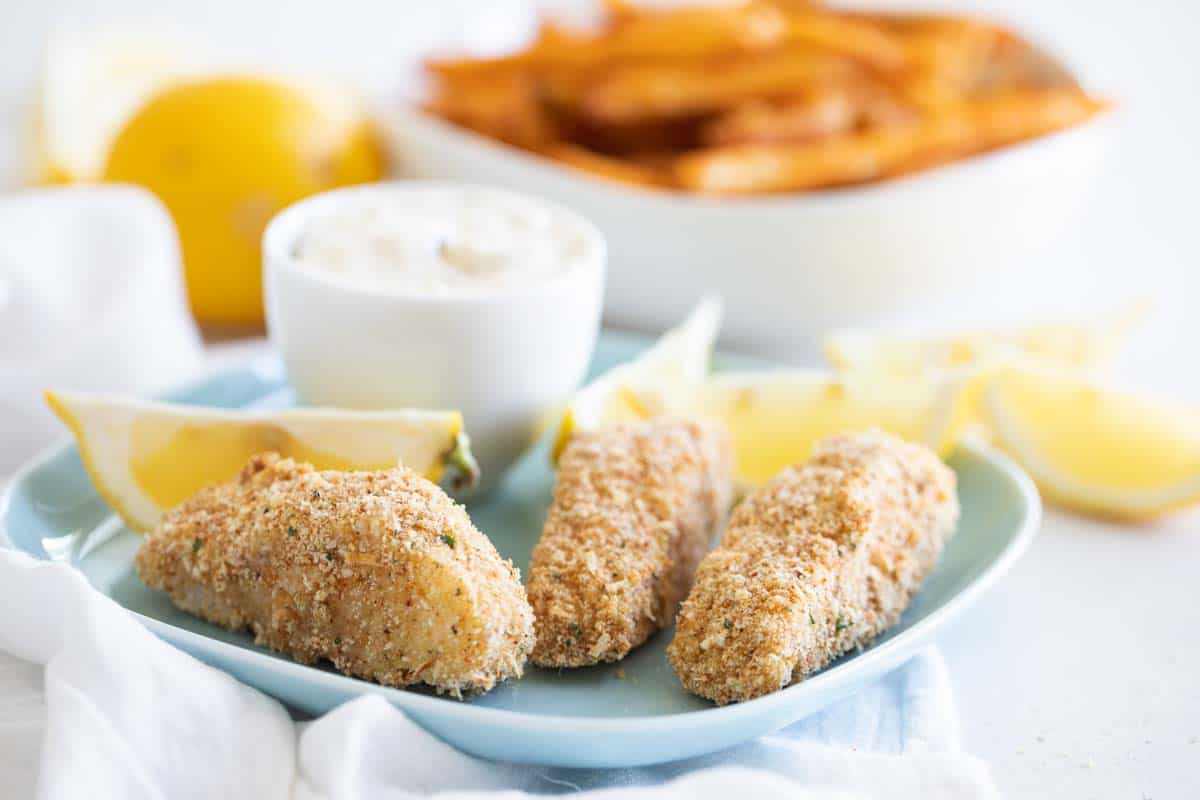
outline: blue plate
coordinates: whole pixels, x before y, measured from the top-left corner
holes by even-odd
[[[979,446],[963,446],[950,461],[958,476],[963,518],[939,565],[898,624],[863,651],[846,656],[817,675],[774,694],[721,709],[682,691],[664,656],[672,632],[662,632],[620,664],[568,671],[529,669],[523,679],[503,685],[487,695],[460,701],[424,692],[389,689],[323,669],[300,665],[255,646],[249,636],[220,629],[176,610],[165,595],[143,586],[131,564],[140,538],[123,528],[93,489],[74,444],[58,447],[24,469],[15,479],[0,510],[2,522],[14,546],[38,558],[65,561],[78,567],[96,588],[124,606],[164,640],[301,710],[317,715],[364,693],[379,694],[444,740],[472,754],[500,760],[572,767],[628,767],[691,757],[727,748],[784,726],[835,701],[904,663],[1013,564],[1034,537],[1040,516],[1039,496],[1027,477],[1003,456]],[[524,568],[538,537],[554,481],[543,444],[529,453],[491,497],[470,506],[471,517],[502,553]],[[287,404],[292,400],[277,364],[266,363],[228,371],[175,395],[173,399],[225,407]],[[646,341],[605,333],[598,348],[593,373],[633,356]]]

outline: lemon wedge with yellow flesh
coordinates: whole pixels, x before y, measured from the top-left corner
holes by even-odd
[[[929,381],[902,380],[874,374],[839,374],[826,370],[795,370],[717,373],[702,385],[694,400],[694,414],[721,420],[731,433],[734,445],[737,483],[744,489],[762,484],[786,467],[807,460],[816,442],[829,435],[878,428],[926,445],[943,455],[953,448],[964,424],[965,383],[959,380]]]
[[[333,188],[380,179],[385,169],[382,147],[363,102],[350,91],[305,78],[231,72],[214,56],[175,34],[143,28],[116,28],[55,35],[49,45],[33,127],[32,173],[40,183],[103,181],[137,184],[155,193],[170,211],[179,233],[189,303],[198,320],[207,325],[254,329],[262,324],[261,235],[268,220],[280,209],[304,197]]]
[[[145,532],[156,525],[164,512],[204,487],[233,477],[253,455],[269,450],[314,465],[317,469],[357,470],[392,468],[401,463],[435,482],[449,476],[459,484],[468,484],[479,477],[458,411],[350,411],[326,409],[230,410],[150,402],[111,396],[64,392],[47,392],[47,402],[75,435],[84,464],[98,492],[132,529]]]
[[[1148,312],[1149,304],[1140,300],[1090,320],[1073,323],[1050,323],[1009,329],[970,331],[923,337],[908,337],[892,333],[850,329],[834,333],[826,339],[824,348],[827,359],[837,368],[905,375],[920,375],[928,371],[969,369],[1017,359],[1038,361],[1070,368],[1089,369],[1108,360]]]
[[[694,391],[705,379],[721,320],[722,308],[719,299],[710,296],[701,300],[682,323],[666,332],[650,347],[633,360],[612,368],[581,389],[572,399],[562,417],[553,452],[555,459],[576,430],[593,430],[619,422],[646,418],[686,408]]]
[[[1000,445],[1024,465],[1047,496],[1066,507],[1118,518],[1148,518],[1200,501],[1200,410],[1152,397],[1111,391],[1079,377],[1037,367],[1011,367],[995,371],[982,389],[983,412]]]
[[[167,87],[196,76],[213,67],[215,59],[194,42],[167,30],[113,28],[85,31],[61,31],[51,37],[47,45],[35,117],[36,179],[43,182],[93,181],[100,178],[111,143],[129,118],[152,96]]]
[[[202,323],[231,326],[258,325],[263,317],[261,237],[273,214],[302,198],[337,187],[377,180],[383,175],[382,153],[374,131],[362,109],[348,97],[327,89],[258,77],[218,77],[184,82],[166,88],[147,100],[115,135],[104,163],[103,180],[141,185],[155,193],[171,213],[179,231],[189,302]]]

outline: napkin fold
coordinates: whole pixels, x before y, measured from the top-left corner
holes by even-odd
[[[847,699],[784,730],[722,753],[667,765],[625,770],[568,770],[495,763],[469,756],[438,740],[376,695],[355,700],[312,722],[295,723],[281,704],[158,640],[128,612],[92,588],[81,573],[66,564],[37,561],[19,552],[0,548],[0,650],[45,666],[46,722],[40,765],[39,796],[48,800],[102,797],[154,800],[200,798],[327,800],[405,800],[437,793],[438,798],[518,798],[538,794],[581,791],[605,800],[742,797],[836,800],[856,798],[988,799],[999,796],[982,761],[959,752],[956,718],[946,668],[936,651],[926,651],[901,669]],[[6,727],[0,718],[0,746]]]
[[[193,375],[202,363],[201,339],[185,302],[180,250],[174,225],[164,206],[146,190],[131,186],[105,184],[52,187],[0,193],[0,477],[61,435],[62,429],[42,399],[46,388],[152,394]]]

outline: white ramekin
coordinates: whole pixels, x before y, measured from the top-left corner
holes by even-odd
[[[305,404],[368,409],[409,407],[459,409],[484,474],[480,489],[491,487],[532,441],[549,413],[564,404],[586,373],[599,328],[607,248],[599,231],[587,220],[555,204],[536,201],[556,215],[556,224],[570,226],[585,243],[585,254],[557,276],[541,283],[480,293],[433,295],[400,287],[371,285],[296,262],[294,249],[308,222],[354,203],[398,195],[453,190],[511,195],[502,190],[445,182],[402,181],[346,188],[317,195],[290,206],[273,219],[264,233],[264,280],[269,337],[282,355],[292,387]]]

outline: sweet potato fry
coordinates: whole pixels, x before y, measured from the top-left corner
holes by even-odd
[[[709,145],[759,144],[793,142],[797,143],[815,140],[846,132],[854,127],[858,114],[850,94],[841,87],[824,92],[807,93],[778,101],[754,100],[744,103],[717,117],[705,125],[701,133],[702,140]]]
[[[902,103],[883,87],[867,81],[857,81],[800,93],[777,100],[756,100],[739,105],[707,122],[701,129],[700,137],[706,145],[800,142],[812,141],[869,127],[879,127],[912,123],[915,119],[915,111]]]
[[[606,30],[615,30],[625,23],[633,20],[646,13],[646,9],[626,0],[602,0]]]
[[[676,178],[685,189],[714,194],[738,194],[795,191],[845,185],[897,175],[1049,133],[1077,123],[1097,112],[1102,106],[1076,90],[1051,90],[1042,92],[1017,92],[968,102],[912,125],[881,129],[835,137],[810,144],[790,145],[750,145],[715,149],[683,155],[675,165]]]
[[[744,51],[771,47],[783,41],[787,31],[786,16],[771,5],[750,4],[743,6],[703,8],[682,8],[665,11],[647,11],[624,19],[606,35],[562,34],[542,40],[526,51],[503,57],[473,60],[434,60],[426,63],[427,70],[444,78],[453,79],[521,70],[592,69],[632,61],[722,57]]]
[[[593,119],[611,122],[626,122],[653,117],[678,117],[719,110],[759,96],[769,96],[788,93],[794,86],[823,86],[847,78],[854,73],[854,65],[845,58],[804,50],[789,49],[760,57],[745,57],[726,61],[716,65],[704,62],[690,62],[665,65],[636,65],[614,69],[585,92],[581,100],[583,112]]]
[[[523,147],[536,148],[557,138],[554,122],[538,99],[536,85],[523,75],[511,75],[497,79],[472,81],[469,85],[460,85],[454,92],[444,92],[435,97],[426,108],[455,123],[508,143]]]
[[[647,11],[626,21],[617,31],[615,54],[628,58],[707,57],[726,55],[742,51],[770,48],[784,42],[788,31],[786,15],[772,4],[749,3],[743,5],[707,7],[681,7],[668,10]]]
[[[630,160],[611,157],[572,144],[556,144],[546,149],[543,153],[562,163],[587,173],[621,183],[646,188],[662,188],[668,185],[671,176],[669,172],[661,166],[655,166]]]
[[[870,22],[818,11],[806,12],[787,15],[785,39],[789,42],[808,45],[818,49],[854,58],[878,70],[898,70],[907,62],[904,44],[900,37]]]
[[[829,8],[817,0],[747,0],[737,5],[653,8],[627,0],[602,0],[605,18],[589,31],[544,24],[532,44],[520,52],[498,58],[431,61],[428,66],[436,91],[426,108],[452,122],[588,172],[628,184],[717,194],[798,191],[879,180],[955,160],[1081,122],[1099,108],[1060,64],[1005,28],[983,20],[932,13],[866,12]]]
[[[987,24],[973,20],[936,18],[916,23],[906,41],[906,68],[898,83],[900,90],[909,100],[922,107],[935,110],[958,101],[973,90],[980,74],[986,67],[1006,35],[1004,31]]]
[[[1078,84],[1062,64],[1048,54],[1039,51],[1014,37],[1006,37],[997,44],[990,59],[982,65],[974,77],[972,92],[979,95],[1016,90],[1022,88],[1051,89],[1079,89]]]
[[[805,190],[864,181],[882,176],[888,165],[899,163],[906,149],[906,134],[892,134],[872,131],[833,138],[805,144],[751,144],[703,150],[680,156],[674,171],[679,184],[686,189],[706,194],[733,195]]]
[[[1077,88],[1067,88],[1038,91],[1016,90],[975,101],[966,105],[964,113],[975,133],[975,140],[971,143],[970,152],[979,152],[1051,133],[1074,125],[1103,110],[1106,105],[1089,97]]]

